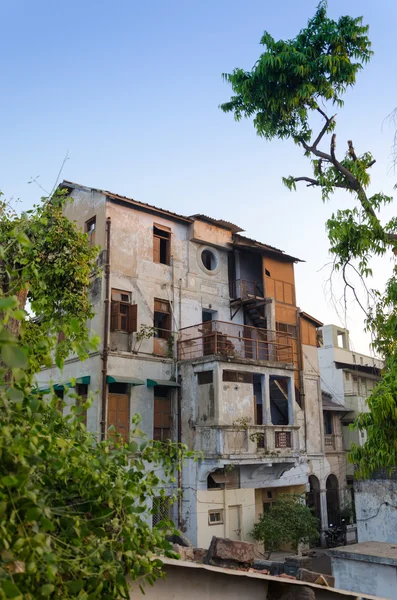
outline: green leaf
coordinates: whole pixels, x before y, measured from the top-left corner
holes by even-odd
[[[13,368],[26,368],[28,364],[27,353],[26,349],[19,346],[13,345],[7,345],[2,347],[1,354],[2,358],[4,362],[8,367]]]
[[[16,296],[10,296],[6,297],[1,297],[0,300],[0,311],[12,310],[18,307],[18,300]]]
[[[16,233],[16,238],[18,242],[18,243],[25,247],[27,247],[31,246],[31,242],[27,235],[24,232],[20,231]]]
[[[23,598],[22,594],[17,585],[10,580],[3,580],[1,583],[1,587],[4,593],[6,598],[11,598],[15,600],[18,600]]]
[[[80,579],[76,580],[66,582],[66,584],[69,590],[72,594],[76,594],[83,588],[84,584],[84,580]]]
[[[42,510],[38,507],[31,507],[26,513],[26,519],[29,521],[35,521],[39,518],[42,513]]]
[[[52,584],[46,584],[42,586],[41,585],[40,592],[42,596],[47,596],[51,595],[54,590],[55,590],[55,586]]]

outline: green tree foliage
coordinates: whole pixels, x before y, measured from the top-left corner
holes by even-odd
[[[283,179],[285,185],[293,191],[300,181],[320,189],[323,201],[329,200],[334,191],[342,189],[352,196],[354,207],[342,210],[338,209],[326,222],[335,271],[340,271],[345,285],[345,295],[350,290],[365,312],[367,330],[371,332],[374,348],[385,357],[385,368],[381,381],[368,401],[370,412],[359,416],[355,424],[358,429],[367,431],[367,442],[362,446],[353,446],[349,459],[357,465],[357,475],[366,477],[379,468],[394,468],[397,464],[397,273],[395,264],[384,292],[374,291],[367,306],[362,305],[352,280],[355,273],[363,282],[372,275],[372,259],[377,256],[397,254],[397,219],[393,218],[384,223],[381,219],[381,209],[393,200],[381,192],[369,195],[370,169],[375,161],[371,153],[367,151],[357,155],[352,141],[348,140],[345,155],[338,159],[336,150],[335,115],[330,114],[335,104],[341,108],[345,91],[355,83],[357,73],[370,58],[372,54],[367,25],[362,24],[362,18],[342,17],[336,22],[327,16],[327,2],[323,0],[319,4],[315,15],[293,40],[276,41],[266,32],[260,40],[265,49],[251,71],[236,70],[224,77],[230,84],[235,94],[230,101],[220,105],[223,111],[232,112],[238,121],[243,117],[252,118],[257,134],[269,140],[276,138],[291,138],[311,161],[311,176],[290,176]],[[312,129],[319,114],[324,123],[316,136]],[[327,139],[328,148],[324,148]]]
[[[175,556],[165,534],[172,525],[164,520],[151,530],[149,525],[152,501],[175,486],[175,474],[185,456],[192,456],[184,446],[168,443],[148,442],[138,428],[138,417],[134,418],[130,441],[125,443],[113,432],[110,440],[98,443],[81,422],[81,413],[89,404],[73,407],[71,415],[64,417],[58,409],[59,400],[54,394],[51,402],[32,387],[33,373],[53,348],[48,343],[41,347],[46,335],[54,337],[60,328],[71,336],[70,348],[84,354],[90,347],[85,321],[91,314],[87,293],[90,272],[94,263],[95,251],[89,247],[87,237],[64,219],[61,209],[64,199],[57,196],[25,216],[6,215],[1,225],[0,350],[0,599],[28,600],[57,599],[95,600],[116,600],[129,597],[128,580],[138,585],[151,584],[161,575],[161,563],[157,555]],[[26,288],[35,311],[42,315],[38,342],[26,324],[27,314],[20,306],[26,299]]]
[[[93,316],[87,292],[98,249],[90,246],[87,234],[80,231],[63,213],[64,205],[71,200],[61,191],[57,191],[50,199],[45,198],[31,210],[19,215],[9,207],[5,201],[0,201],[0,285],[3,295],[17,297],[19,309],[23,311],[28,299],[32,313],[39,316],[38,322],[25,313],[23,319],[13,322],[18,325],[14,332],[26,342],[31,372],[37,372],[43,364],[50,367],[54,361],[50,352],[54,352],[57,365],[61,367],[66,356],[72,352],[83,358],[95,347],[97,340],[89,340],[87,323]],[[63,340],[57,344],[59,332],[63,333]]]
[[[311,544],[319,538],[318,525],[318,520],[313,514],[300,495],[282,495],[275,500],[270,507],[270,509],[262,514],[259,520],[255,525],[251,535],[255,540],[263,542],[269,559],[272,552],[279,551],[281,547],[287,544],[292,545],[293,550],[297,551],[299,544]]]

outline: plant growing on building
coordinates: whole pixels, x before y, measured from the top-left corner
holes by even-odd
[[[135,343],[132,351],[135,353],[138,353],[144,340],[148,340],[153,338],[156,333],[156,327],[142,324],[139,329],[135,336]]]
[[[166,488],[175,483],[175,472],[187,454],[184,446],[147,441],[138,429],[138,416],[133,419],[132,441],[126,443],[112,434],[111,440],[98,443],[81,422],[80,415],[85,406],[73,407],[71,415],[65,418],[57,408],[59,400],[54,394],[51,403],[35,390],[32,383],[33,373],[48,355],[52,345],[47,344],[42,348],[43,336],[29,347],[25,326],[26,314],[21,308],[27,289],[33,307],[43,312],[42,330],[55,335],[60,322],[71,336],[70,347],[84,355],[90,346],[88,329],[85,325],[78,329],[79,322],[90,313],[86,284],[95,254],[86,243],[86,236],[77,232],[73,223],[67,224],[59,211],[60,205],[55,197],[54,205],[40,208],[30,217],[7,216],[1,225],[0,348],[0,598],[19,600],[69,599],[129,598],[127,576],[138,584],[151,583],[161,575],[161,561],[154,556],[161,553],[174,556],[165,536],[170,523],[163,521],[151,530],[147,522],[151,502],[157,496],[164,496]],[[80,290],[82,297],[74,302],[68,289],[50,290],[51,268],[55,284],[63,272],[67,280],[80,269],[82,273],[72,290]],[[63,249],[53,236],[63,233],[63,248],[68,251],[67,260],[55,255]],[[37,238],[42,214],[46,215],[41,225],[45,242]],[[43,270],[43,292],[39,288],[41,266]],[[44,260],[46,253],[54,254],[54,259]],[[63,364],[61,352],[56,361]]]
[[[302,496],[298,495],[286,495],[280,496],[272,503],[267,511],[262,514],[251,533],[252,536],[255,540],[263,542],[268,560],[273,552],[278,551],[285,545],[291,545],[294,551],[297,552],[300,544],[312,544],[319,538],[318,525],[318,520],[312,513],[309,507],[307,507]]]
[[[368,476],[375,470],[381,468],[392,469],[397,463],[397,307],[397,268],[393,260],[390,278],[384,291],[368,292],[365,281],[372,276],[373,257],[397,254],[397,218],[382,220],[380,210],[392,202],[392,198],[382,192],[369,193],[370,171],[375,161],[370,151],[356,152],[353,141],[348,140],[346,150],[341,157],[337,157],[335,104],[340,109],[343,105],[343,96],[347,89],[355,84],[357,74],[369,60],[372,54],[367,25],[363,24],[361,17],[341,16],[337,22],[327,16],[327,2],[321,0],[314,16],[294,39],[277,41],[266,31],[262,37],[263,52],[251,72],[239,68],[223,76],[235,92],[231,100],[221,105],[223,112],[232,112],[237,121],[244,117],[252,119],[257,134],[266,139],[292,139],[310,161],[312,173],[308,175],[284,177],[284,184],[293,191],[300,182],[320,190],[323,201],[328,201],[336,190],[344,190],[355,204],[350,208],[336,210],[326,222],[331,251],[334,258],[334,271],[340,271],[345,287],[345,307],[348,292],[352,294],[366,314],[366,327],[372,336],[374,349],[385,357],[385,367],[381,381],[368,400],[370,412],[358,416],[354,427],[367,431],[367,440],[363,446],[353,446],[349,459],[356,464],[358,476]],[[366,291],[367,301],[363,304],[353,280],[356,275]],[[322,124],[314,134],[315,118],[322,118]]]

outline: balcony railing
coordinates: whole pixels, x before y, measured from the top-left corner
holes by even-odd
[[[251,281],[240,279],[237,280],[231,281],[229,283],[229,288],[230,298],[235,299],[246,299],[252,297],[257,297],[264,298],[264,287],[262,281]]]
[[[257,361],[272,361],[293,364],[293,354],[292,339],[289,334],[248,326],[219,321],[210,321],[179,330],[178,355],[179,360],[191,360],[210,355],[216,355],[222,358],[236,358],[251,359]]]
[[[335,449],[335,436],[331,434],[325,434],[324,439],[324,443],[326,451],[327,449]]]
[[[299,426],[251,425],[245,428],[241,428],[234,426],[204,426],[196,425],[197,434],[196,438],[197,450],[206,455],[229,456],[244,456],[267,455],[271,457],[290,457],[299,450]]]

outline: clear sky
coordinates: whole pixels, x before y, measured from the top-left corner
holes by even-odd
[[[349,205],[350,199],[340,195],[324,206],[317,190],[303,188],[292,194],[282,186],[281,175],[309,175],[309,167],[293,142],[265,142],[256,136],[251,122],[235,123],[231,115],[224,115],[217,106],[229,98],[231,91],[220,75],[236,67],[251,68],[260,53],[259,39],[266,28],[275,38],[292,38],[313,14],[318,0],[246,0],[166,0],[77,0],[59,2],[52,0],[3,0],[0,4],[2,31],[0,38],[1,87],[0,102],[0,187],[7,197],[21,198],[21,207],[27,208],[37,200],[42,191],[29,181],[33,176],[45,189],[51,189],[67,151],[69,156],[61,176],[85,185],[107,189],[184,214],[202,213],[235,222],[246,230],[246,235],[280,248],[307,261],[296,266],[298,306],[324,322],[344,323],[343,306],[336,310],[326,283],[330,273],[324,222],[337,207]],[[357,152],[371,150],[378,161],[373,169],[373,189],[391,193],[397,176],[390,168],[390,149],[394,128],[383,121],[397,105],[395,44],[396,0],[348,0],[329,0],[329,15],[362,15],[369,25],[375,56],[359,77],[337,118],[338,148],[344,152],[347,139],[353,139]],[[353,303],[348,306],[347,322],[355,350],[367,352],[367,339],[363,332],[363,317]],[[375,283],[382,283],[390,272],[391,264],[386,257],[377,263]],[[334,285],[337,297],[341,289],[336,279]]]

